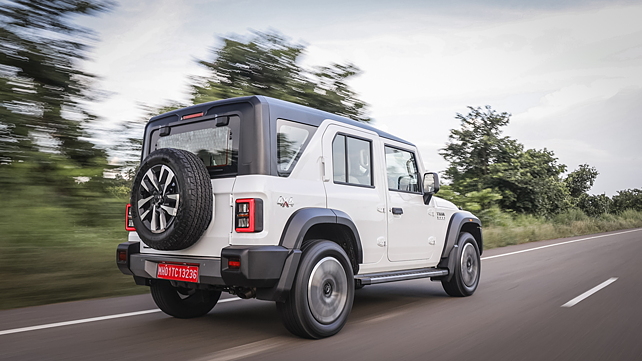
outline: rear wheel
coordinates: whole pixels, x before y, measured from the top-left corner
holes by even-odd
[[[450,270],[453,274],[450,281],[442,280],[442,285],[447,294],[451,296],[458,297],[470,296],[474,293],[478,285],[481,269],[480,252],[476,240],[470,233],[462,232],[459,238],[458,247],[451,252],[451,257],[457,257],[455,263],[455,268]]]
[[[169,281],[161,280],[153,280],[150,287],[152,296],[156,304],[164,313],[177,318],[193,318],[202,316],[208,313],[216,304],[221,294],[221,291],[216,291],[197,289],[191,289],[180,287],[173,287]]]
[[[354,295],[354,279],[351,265],[345,252],[339,245],[333,242],[324,240],[314,240],[304,245],[302,259],[289,296],[285,302],[277,304],[277,309],[286,328],[292,333],[301,337],[317,339],[334,335],[342,329],[346,322],[352,307]]]

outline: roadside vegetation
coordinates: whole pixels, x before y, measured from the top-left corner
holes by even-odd
[[[567,166],[558,162],[553,151],[546,149],[527,149],[515,139],[502,135],[502,128],[510,123],[510,114],[498,112],[487,106],[483,108],[469,107],[469,114],[456,114],[461,123],[460,128],[451,130],[449,141],[440,153],[451,164],[444,174],[447,185],[443,186],[438,195],[473,213],[479,217],[484,227],[484,248],[492,248],[535,241],[575,236],[631,228],[642,227],[642,189],[621,190],[614,196],[588,194],[600,172],[586,163],[566,174]]]
[[[130,179],[139,160],[142,122],[134,120],[123,126],[120,138],[125,139],[112,149],[103,149],[95,132],[99,118],[87,110],[86,103],[97,100],[95,77],[83,71],[80,64],[88,58],[93,35],[90,30],[77,27],[72,21],[79,16],[90,16],[107,11],[114,5],[111,1],[59,0],[9,0],[0,9],[0,200],[0,309],[4,309],[98,297],[117,296],[147,292],[147,288],[134,285],[131,277],[122,275],[115,265],[115,247],[127,237],[124,227],[124,211],[129,199]],[[550,150],[526,150],[516,140],[501,136],[501,128],[508,124],[510,115],[487,108],[471,108],[468,115],[456,115],[462,122],[461,129],[455,129],[442,153],[451,165],[444,175],[448,185],[443,187],[439,195],[478,215],[483,222],[486,248],[533,241],[629,228],[642,227],[642,189],[623,190],[613,197],[587,194],[598,174],[595,168],[585,164],[568,174]],[[255,32],[248,38],[223,39],[222,46],[213,50],[212,59],[198,62],[209,71],[209,77],[192,79],[191,102],[196,103],[243,95],[262,94],[318,108],[367,122],[367,106],[345,82],[360,72],[353,64],[334,64],[309,70],[298,66],[306,47],[290,43],[280,34]],[[160,109],[150,110],[152,115],[190,104],[170,103]],[[115,155],[124,162],[113,166],[107,160]]]

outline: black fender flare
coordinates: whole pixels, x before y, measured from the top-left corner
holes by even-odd
[[[483,242],[481,229],[482,225],[480,220],[470,212],[464,211],[459,211],[452,215],[450,219],[446,236],[445,244],[438,267],[441,268],[446,268],[450,271],[446,279],[450,280],[452,276],[452,271],[456,261],[456,257],[450,257],[453,250],[457,245],[459,238],[459,236],[462,230],[470,232],[477,241],[481,255],[483,251]]]
[[[337,210],[325,208],[303,208],[294,212],[290,217],[286,223],[282,233],[279,245],[290,251],[282,270],[281,276],[276,286],[269,289],[257,290],[257,298],[266,300],[283,301],[291,288],[296,274],[301,256],[301,247],[306,234],[314,226],[320,224],[338,224],[346,227],[351,231],[354,238],[354,245],[355,256],[357,264],[363,263],[363,250],[359,234],[355,225],[351,218],[344,212]]]

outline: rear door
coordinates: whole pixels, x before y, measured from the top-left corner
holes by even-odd
[[[385,254],[387,221],[385,212],[386,206],[386,185],[382,172],[374,171],[383,169],[384,163],[380,140],[376,133],[337,125],[330,125],[325,131],[322,143],[323,158],[326,163],[324,183],[327,196],[327,207],[345,212],[351,217],[356,226],[360,236],[364,255],[363,264],[376,263],[382,260]]]
[[[419,171],[417,165],[417,158],[414,150],[402,144],[386,144],[384,147],[386,167],[388,204],[387,214],[388,224],[388,260],[394,261],[430,260],[434,250],[434,238],[429,234],[428,207],[424,204]]]

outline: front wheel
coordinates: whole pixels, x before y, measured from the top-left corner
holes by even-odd
[[[471,296],[475,291],[479,282],[481,266],[480,253],[479,248],[475,239],[470,233],[462,232],[459,237],[458,248],[451,250],[451,257],[457,257],[454,269],[450,270],[453,274],[449,281],[442,279],[442,285],[447,294],[451,296],[458,297]]]
[[[191,289],[172,286],[169,281],[161,280],[153,280],[150,287],[152,297],[156,304],[164,313],[177,318],[193,318],[202,316],[208,313],[217,303],[222,291],[217,291],[197,289]]]
[[[302,249],[302,259],[292,288],[286,301],[277,303],[277,309],[286,328],[294,334],[301,337],[317,339],[334,335],[340,331],[346,322],[352,307],[354,296],[354,278],[351,264],[344,250],[336,243],[324,240],[315,240],[305,244]]]

